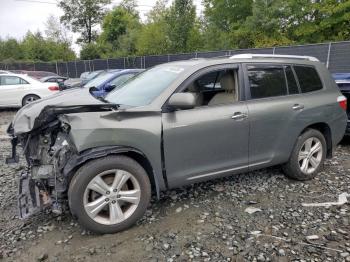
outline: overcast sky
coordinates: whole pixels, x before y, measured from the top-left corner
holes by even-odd
[[[39,30],[43,32],[45,27],[45,23],[50,14],[57,16],[62,15],[62,11],[57,7],[55,0],[0,0],[0,37],[3,38],[12,37],[20,39],[25,35],[28,30],[35,32]],[[141,15],[141,18],[144,19],[144,16],[152,7],[155,4],[156,0],[138,0],[138,9]],[[197,4],[197,12],[200,12],[201,8],[200,4],[200,0],[193,1]],[[113,5],[120,3],[120,0],[112,0]],[[78,45],[73,46],[76,52],[79,51]]]

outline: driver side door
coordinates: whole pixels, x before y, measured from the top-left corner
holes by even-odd
[[[246,171],[248,170],[248,142],[249,134],[248,113],[247,106],[242,95],[243,79],[240,65],[231,65],[217,66],[205,69],[184,82],[183,86],[190,85],[192,81],[198,80],[197,82],[218,70],[235,70],[237,79],[238,101],[234,101],[222,104],[212,105],[205,104],[192,109],[171,111],[166,111],[162,113],[164,157],[166,174],[169,187],[177,187],[186,184]],[[218,87],[217,79],[212,83],[206,83],[205,86],[211,86],[221,92]],[[202,90],[199,92],[208,92],[208,90]]]

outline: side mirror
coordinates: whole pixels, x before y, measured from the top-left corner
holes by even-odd
[[[108,83],[106,84],[104,90],[105,88],[105,91],[109,92],[113,90],[116,86],[116,85]]]
[[[170,98],[168,102],[168,105],[176,109],[191,109],[195,107],[196,105],[196,95],[192,93],[174,93]]]

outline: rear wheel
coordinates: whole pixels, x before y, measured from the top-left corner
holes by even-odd
[[[72,212],[83,226],[93,232],[105,234],[106,233],[116,233],[129,227],[142,217],[149,203],[151,195],[151,185],[147,173],[137,162],[130,158],[123,156],[109,156],[104,158],[91,161],[80,168],[72,179],[68,193],[69,203]]]
[[[288,163],[283,166],[284,173],[289,177],[294,179],[301,180],[308,180],[314,178],[318,172],[322,169],[323,165],[326,155],[326,141],[322,133],[321,134],[318,130],[310,129],[300,135],[294,148],[292,154]]]
[[[24,106],[30,103],[39,99],[40,99],[40,97],[36,95],[28,95],[24,97],[22,101],[22,106]]]

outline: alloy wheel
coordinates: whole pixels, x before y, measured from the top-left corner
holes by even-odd
[[[83,202],[84,208],[89,217],[99,224],[110,225],[114,225],[120,223],[130,217],[135,211],[140,201],[141,192],[139,183],[132,174],[124,170],[116,169],[103,172],[97,175],[90,181],[85,190]]]
[[[312,173],[317,169],[321,162],[322,158],[323,151],[323,147],[321,141],[316,137],[311,137],[306,140],[300,150],[298,156],[298,160],[299,166],[301,171],[306,174],[310,174]]]
[[[33,96],[30,96],[26,98],[24,102],[24,105],[30,104],[31,103],[37,100],[38,100],[38,98]]]

